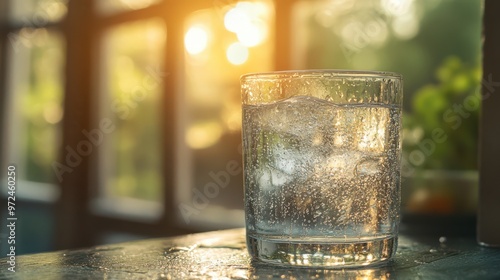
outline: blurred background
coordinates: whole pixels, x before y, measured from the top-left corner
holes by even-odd
[[[403,73],[405,86],[404,109],[403,222],[411,224],[434,216],[460,220],[474,219],[477,202],[477,151],[481,45],[482,1],[432,0],[261,0],[257,1],[205,0],[176,1],[162,0],[2,0],[0,4],[0,125],[1,200],[7,202],[6,170],[9,164],[16,164],[18,179],[16,202],[18,254],[30,253],[244,226],[241,154],[241,117],[239,76],[245,73],[277,70],[321,68],[379,70]],[[6,253],[6,231],[0,230],[0,254]],[[2,230],[6,220],[6,203],[2,202]]]

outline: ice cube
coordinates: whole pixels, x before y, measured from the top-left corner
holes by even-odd
[[[362,159],[356,164],[355,169],[355,174],[358,176],[375,175],[381,173],[383,170],[383,157],[379,156],[367,156]]]
[[[304,155],[300,153],[297,147],[293,147],[286,148],[285,146],[277,145],[273,148],[274,167],[275,169],[287,174],[293,174],[298,171],[297,169]]]
[[[339,150],[329,155],[323,163],[318,163],[315,172],[319,174],[323,173],[334,178],[350,178],[369,175],[375,175],[381,173],[384,167],[384,157],[378,155],[374,155],[369,153],[349,150]]]
[[[346,150],[338,150],[329,155],[324,164],[320,164],[319,169],[323,170],[318,172],[323,172],[330,176],[334,178],[350,178],[356,176],[355,171],[356,164],[360,161],[362,157],[362,153],[354,151]]]
[[[259,171],[260,175],[258,178],[259,182],[259,186],[260,186],[262,190],[271,190],[289,183],[293,182],[295,176],[286,173],[273,167],[267,166]]]

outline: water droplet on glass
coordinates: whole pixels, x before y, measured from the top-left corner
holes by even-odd
[[[374,175],[381,172],[382,168],[381,162],[381,158],[379,157],[369,157],[363,159],[356,164],[355,169],[355,175],[358,176]]]

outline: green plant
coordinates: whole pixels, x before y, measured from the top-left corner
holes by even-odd
[[[481,101],[479,89],[481,74],[481,70],[479,64],[472,66],[466,65],[457,57],[447,57],[435,73],[437,83],[424,85],[414,95],[412,101],[412,111],[404,116],[404,150],[408,154],[415,150],[421,150],[425,155],[425,161],[418,166],[423,169],[433,169],[466,170],[477,169],[477,147],[479,110]],[[444,132],[442,139],[447,139],[441,143],[433,142],[429,144],[433,139],[433,134],[437,130]],[[425,141],[428,146],[423,146]]]

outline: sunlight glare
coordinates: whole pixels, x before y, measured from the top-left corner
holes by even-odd
[[[237,34],[238,40],[245,46],[250,47],[255,46],[261,43],[265,38],[267,34],[267,30],[266,26],[264,22],[259,20],[260,21],[255,21],[251,24],[247,25],[244,29],[240,30]]]
[[[238,42],[232,44],[227,48],[226,55],[229,62],[234,65],[240,65],[246,62],[248,58],[248,50],[245,46]]]
[[[239,2],[238,4],[227,12],[224,17],[224,24],[226,29],[231,32],[236,33],[238,39],[244,46],[251,47],[255,46],[263,42],[267,36],[268,28],[264,20],[267,14],[267,7],[263,5],[259,5],[258,3],[244,2]]]
[[[186,51],[191,54],[194,55],[198,54],[202,52],[207,48],[208,42],[208,35],[205,29],[202,28],[198,26],[193,26],[195,27],[192,27],[186,32],[184,40]]]
[[[227,30],[236,33],[240,30],[242,30],[251,20],[248,14],[242,7],[238,6],[236,6],[228,11],[225,15],[224,18],[224,25]]]

